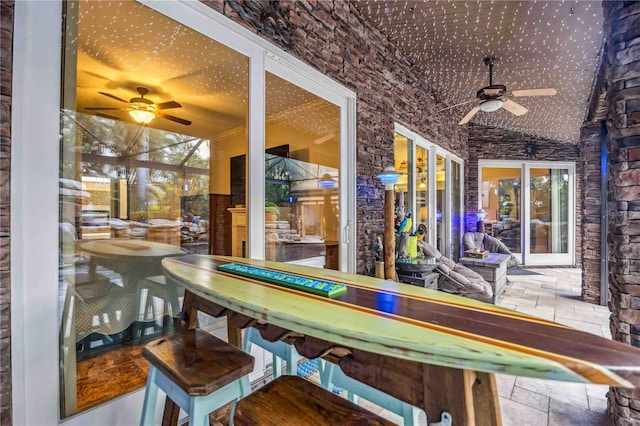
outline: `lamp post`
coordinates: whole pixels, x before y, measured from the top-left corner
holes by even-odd
[[[384,243],[383,241],[384,251],[385,278],[395,280],[396,275],[395,268],[395,243],[394,220],[394,211],[395,201],[394,186],[397,182],[401,174],[397,173],[393,166],[386,166],[382,173],[376,176],[385,186],[384,221]]]

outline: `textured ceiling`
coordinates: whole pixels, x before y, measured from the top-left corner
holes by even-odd
[[[582,1],[409,1],[361,0],[355,4],[417,67],[435,88],[443,108],[467,101],[471,102],[448,111],[460,118],[479,103],[475,98],[478,89],[489,85],[489,71],[482,61],[485,56],[500,58],[493,70],[493,84],[505,84],[508,91],[538,88],[556,88],[556,96],[510,98],[529,110],[525,115],[516,116],[503,109],[490,113],[479,111],[470,122],[503,128],[565,142],[578,142],[580,128],[585,118],[602,44],[602,2]]]

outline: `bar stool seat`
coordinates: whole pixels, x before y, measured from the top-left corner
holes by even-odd
[[[298,376],[283,375],[238,402],[234,418],[234,426],[271,426],[294,425],[298,426],[339,425],[395,425],[373,413]]]
[[[142,354],[150,363],[141,421],[141,425],[153,425],[158,389],[162,390],[172,400],[189,415],[189,425],[209,425],[209,413],[232,401],[236,401],[250,392],[249,373],[253,370],[254,358],[237,348],[199,329],[195,329],[177,333],[152,341],[143,348]]]

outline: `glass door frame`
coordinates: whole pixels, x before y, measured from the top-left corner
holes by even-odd
[[[14,20],[12,139],[11,217],[21,219],[11,221],[12,250],[11,268],[12,296],[12,383],[13,419],[16,424],[50,424],[60,422],[58,291],[59,197],[61,41],[62,0],[45,2],[16,2]],[[356,214],[355,152],[356,138],[356,94],[233,21],[200,2],[183,1],[163,2],[144,0],[140,3],[250,57],[249,140],[249,152],[260,151],[260,161],[251,165],[263,165],[252,171],[259,175],[260,187],[251,187],[253,202],[260,204],[260,219],[251,218],[251,226],[261,232],[256,240],[262,242],[264,190],[264,94],[257,90],[261,86],[267,61],[275,61],[299,73],[297,81],[324,86],[323,96],[342,96],[341,125],[341,169],[341,220],[342,232],[341,269],[354,271],[356,260],[356,230],[354,225]],[[110,424],[127,424],[139,421],[139,410],[145,389],[140,389],[63,421],[68,426],[103,423]],[[263,255],[264,249],[259,246],[248,249],[251,256]]]
[[[436,156],[441,156],[445,161],[445,204],[442,218],[449,218],[444,223],[444,228],[445,250],[442,254],[447,257],[452,257],[454,249],[451,244],[452,222],[452,214],[451,199],[452,191],[450,186],[452,169],[451,162],[455,160],[459,165],[459,179],[461,186],[459,204],[464,207],[464,160],[433,143],[399,123],[395,123],[394,131],[408,139],[410,146],[408,157],[412,162],[416,160],[416,148],[420,147],[426,150],[428,154],[428,195],[427,223],[428,233],[427,242],[437,248],[437,208],[431,208],[437,205],[436,191],[432,190],[437,186],[436,173]],[[414,170],[409,174],[408,188],[417,188],[415,164],[408,164],[408,170]],[[417,212],[416,198],[415,193],[409,194],[410,200],[409,205],[412,212]],[[460,211],[458,219],[462,227],[464,211]]]
[[[521,169],[521,184],[520,210],[522,214],[521,231],[521,253],[514,253],[515,257],[524,264],[532,266],[541,265],[575,265],[576,204],[575,181],[576,166],[575,162],[529,161],[485,160],[478,160],[478,212],[482,207],[482,173],[484,168],[498,168]],[[530,242],[531,234],[530,230],[531,214],[529,206],[531,199],[529,180],[530,180],[530,170],[539,168],[560,169],[568,169],[568,230],[567,253],[531,253]]]
[[[344,88],[338,91],[301,69],[300,65],[284,59],[273,52],[267,51],[264,57],[263,85],[266,78],[266,71],[281,78],[339,107],[340,111],[340,172],[339,177],[340,235],[339,242],[340,270],[355,273],[356,261],[356,231],[354,225],[356,206],[356,168],[348,166],[356,163],[356,151],[355,94],[347,96]],[[255,146],[249,143],[248,189],[253,198],[253,202],[248,199],[249,257],[263,259],[265,255],[264,223],[264,170],[265,132],[264,112],[262,116],[263,124],[261,128],[262,136],[260,140],[262,146]],[[256,100],[263,109],[266,104],[265,93],[261,90],[259,94],[262,99]]]

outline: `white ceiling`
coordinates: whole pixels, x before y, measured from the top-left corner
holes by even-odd
[[[600,1],[424,1],[400,0],[362,0],[354,3],[417,67],[435,88],[443,108],[474,99],[479,89],[489,85],[489,71],[482,61],[487,55],[500,58],[493,71],[493,84],[505,84],[508,90],[540,88],[555,88],[559,92],[553,97],[520,97],[512,99],[530,111],[519,118],[502,109],[492,113],[478,112],[471,122],[509,129],[564,142],[578,142],[580,128],[585,118],[592,86],[598,65],[602,39],[602,7]],[[461,118],[473,107],[478,104],[474,102],[447,111]]]

